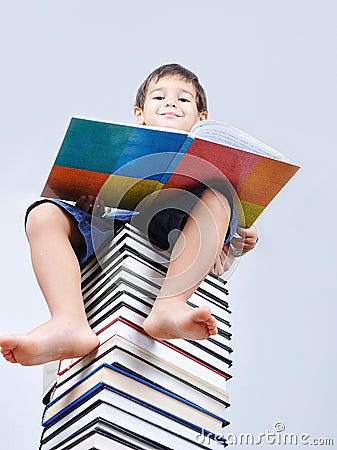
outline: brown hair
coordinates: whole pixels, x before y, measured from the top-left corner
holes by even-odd
[[[196,101],[197,107],[199,112],[207,111],[207,100],[205,92],[203,88],[199,82],[198,77],[194,73],[180,65],[175,63],[169,63],[161,66],[150,73],[140,86],[137,91],[135,102],[135,106],[143,109],[147,93],[147,90],[150,82],[154,80],[157,81],[167,76],[179,75],[185,80],[192,83],[195,88],[196,92]]]

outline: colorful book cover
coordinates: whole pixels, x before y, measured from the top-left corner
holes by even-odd
[[[298,165],[214,142],[177,130],[99,121],[86,118],[72,117],[62,144],[41,195],[45,197],[74,201],[82,194],[100,196],[108,206],[135,210],[142,200],[156,198],[153,194],[165,189],[189,189],[200,183],[207,184],[211,181],[220,180],[229,184],[235,198],[240,225],[250,226],[277,194],[299,169]]]

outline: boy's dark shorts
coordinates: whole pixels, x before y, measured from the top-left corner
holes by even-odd
[[[185,225],[193,206],[201,195],[205,191],[206,187],[201,187],[192,190],[186,194],[174,199],[174,208],[171,200],[161,205],[160,210],[148,208],[146,210],[137,212],[126,210],[117,209],[113,214],[109,214],[101,218],[95,217],[71,204],[57,199],[42,199],[35,202],[28,208],[25,217],[25,223],[26,223],[28,215],[32,209],[44,202],[51,202],[57,205],[67,213],[76,223],[79,231],[83,236],[86,245],[74,249],[80,264],[82,264],[106,241],[112,239],[117,231],[126,223],[130,223],[148,235],[148,238],[150,242],[165,250],[171,250],[172,246],[175,242],[179,233],[171,233],[175,230],[182,230]],[[231,210],[231,217],[224,245],[231,240],[235,233],[237,228],[237,218],[233,204],[233,200],[231,192],[226,188],[222,188],[221,192],[228,200]]]

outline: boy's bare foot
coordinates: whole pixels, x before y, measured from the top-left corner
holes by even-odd
[[[143,325],[144,330],[151,336],[156,339],[166,339],[183,338],[193,340],[198,340],[207,339],[209,336],[217,333],[217,324],[215,319],[211,314],[210,308],[206,306],[202,306],[197,308],[193,308],[180,300],[170,299],[157,299],[148,317],[144,320]]]
[[[65,323],[55,319],[51,320],[33,330],[26,334],[17,334],[0,337],[1,352],[7,361],[14,363],[19,363],[25,366],[37,365],[56,360],[85,356],[100,344],[97,337],[90,328],[88,324],[82,323]]]

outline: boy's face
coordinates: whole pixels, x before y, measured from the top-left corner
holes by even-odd
[[[196,101],[196,91],[192,83],[182,79],[179,75],[163,77],[158,81],[152,81],[149,85],[143,109],[135,106],[134,113],[136,118],[137,124],[179,129],[185,131],[190,131],[194,124],[201,120],[207,119],[208,112],[198,112]]]

